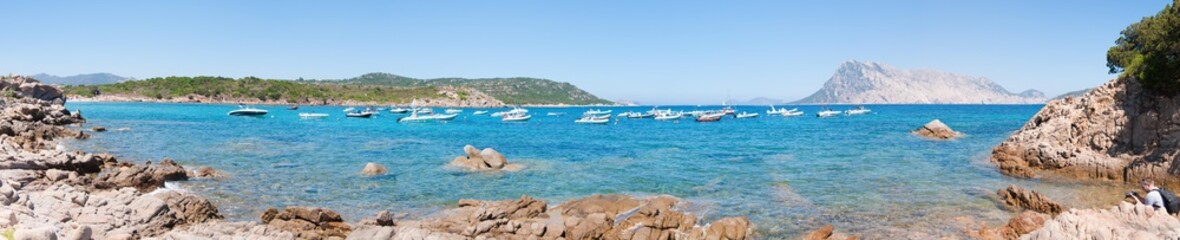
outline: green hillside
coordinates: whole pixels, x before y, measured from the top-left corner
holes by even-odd
[[[333,81],[319,81],[323,82],[337,82],[354,85],[370,85],[404,87],[456,86],[463,87],[469,87],[485,93],[507,104],[571,104],[575,105],[606,104],[612,103],[580,89],[572,84],[544,79],[517,77],[518,78],[487,78],[475,79],[453,78],[421,79],[407,77],[386,73],[370,73],[355,78]]]
[[[439,97],[438,89],[430,86],[403,88],[387,86],[365,86],[341,84],[323,84],[305,81],[298,81],[263,79],[252,77],[237,79],[222,77],[199,76],[195,77],[167,77],[128,81],[119,83],[91,86],[67,86],[63,89],[69,94],[90,97],[100,94],[116,94],[138,96],[161,99],[187,96],[191,94],[209,97],[230,99],[255,98],[264,101],[306,102],[310,99],[323,100],[347,100],[373,102],[407,102],[412,99]]]

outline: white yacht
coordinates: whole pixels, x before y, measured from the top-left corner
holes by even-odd
[[[228,112],[227,115],[232,116],[260,116],[265,115],[269,112],[266,110],[250,107],[239,106],[239,109],[233,110]]]

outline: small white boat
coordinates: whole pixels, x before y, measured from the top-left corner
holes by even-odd
[[[795,109],[793,109],[785,111],[782,114],[782,116],[788,117],[795,116],[800,116],[804,115],[804,112],[802,111],[798,111],[797,108]]]
[[[481,111],[477,111],[473,112],[473,115],[480,115],[488,113],[488,111],[487,111],[479,110]]]
[[[832,110],[830,109],[826,109],[816,113],[816,116],[819,117],[828,117],[835,116],[841,113],[842,112]]]
[[[790,110],[788,110],[784,108],[777,109],[772,105],[770,105],[770,110],[767,110],[766,113],[768,115],[784,115],[784,114]]]
[[[508,111],[497,112],[490,115],[493,117],[501,117],[505,115],[516,114],[521,114],[528,113],[527,109],[520,108],[518,107],[514,107],[514,108]]]
[[[232,116],[260,116],[265,115],[269,112],[267,110],[259,109],[251,107],[247,107],[239,106],[239,109],[233,110],[228,112],[227,115]]]
[[[633,114],[637,114],[638,113],[627,111],[629,112],[624,112],[617,115],[619,117],[629,117]]]
[[[563,112],[550,112],[545,115],[550,116],[561,116],[566,114]]]
[[[696,118],[695,121],[700,122],[715,122],[720,121],[720,120],[723,116],[727,115],[726,113],[722,111],[717,111],[719,112],[708,112],[701,115]]]
[[[575,119],[575,123],[584,124],[606,124],[610,122],[610,115],[598,116],[591,115],[587,115],[583,117],[576,120]]]
[[[370,107],[371,108],[367,108],[361,113],[367,113],[371,115],[378,115],[380,114],[380,110],[375,109]]]
[[[742,112],[743,113],[739,113],[734,117],[739,118],[754,118],[759,116],[759,114],[758,113],[754,113]]]
[[[459,114],[434,114],[422,115],[412,114],[409,116],[403,117],[398,119],[398,122],[415,122],[436,121],[443,121],[452,120],[456,118]]]
[[[357,118],[369,118],[374,114],[371,112],[367,112],[369,111],[363,112],[357,112],[353,111],[355,112],[349,112],[345,114],[346,117]]]
[[[614,111],[612,110],[601,110],[591,109],[585,112],[584,111],[584,115],[593,115],[610,114]]]
[[[528,113],[513,113],[515,114],[511,114],[505,115],[503,116],[502,121],[506,122],[527,121],[533,116],[526,114]]]
[[[410,109],[398,107],[394,108],[391,108],[389,111],[392,113],[402,114],[407,113],[411,110]]]
[[[685,115],[681,112],[676,112],[678,113],[662,113],[655,116],[655,120],[676,120],[681,118]]]
[[[646,113],[632,112],[631,114],[626,117],[631,118],[652,118],[656,115],[654,113],[650,112]]]
[[[329,116],[329,114],[325,113],[299,113],[298,116],[303,119],[318,119],[325,118]]]
[[[464,111],[461,109],[456,109],[450,108],[445,110],[445,113],[449,114],[460,113]]]
[[[845,111],[844,113],[847,115],[857,115],[866,114],[870,112],[871,112],[871,110],[863,107],[864,106],[858,106],[858,107],[851,109]]]

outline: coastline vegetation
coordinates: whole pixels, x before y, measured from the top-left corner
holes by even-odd
[[[406,88],[334,84],[318,84],[303,82],[246,77],[238,79],[208,76],[186,77],[173,77],[152,78],[111,84],[87,86],[64,86],[65,93],[86,97],[93,97],[97,95],[110,94],[140,96],[158,99],[167,99],[197,95],[206,97],[231,99],[254,98],[265,101],[307,102],[311,100],[349,100],[367,102],[407,102],[416,98],[429,98],[441,96],[437,88],[430,86]]]
[[[1166,94],[1173,94],[1180,93],[1180,45],[1174,43],[1180,42],[1180,6],[1176,6],[1180,1],[1174,1],[1154,16],[1146,17],[1140,21],[1130,25],[1121,32],[1121,36],[1116,41],[1116,45],[1110,48],[1107,53],[1107,64],[1112,74],[1122,72],[1121,77],[1134,77],[1147,89]]]
[[[464,89],[473,89],[487,94],[507,104],[560,104],[583,105],[612,103],[582,90],[571,84],[544,79],[528,78],[497,78],[479,79],[445,78],[424,80],[383,73],[371,73],[354,78],[338,80],[305,80],[301,78],[296,80],[263,79],[251,77],[237,79],[211,76],[183,77],[177,76],[128,81],[110,84],[81,86],[73,85],[63,87],[68,94],[86,97],[107,94],[138,96],[159,99],[166,99],[196,95],[214,98],[233,99],[254,98],[265,101],[305,102],[309,99],[322,100],[347,100],[367,102],[408,102],[412,99],[426,99],[440,97],[439,89],[446,87],[458,87],[456,93],[461,100],[469,98],[472,93]]]

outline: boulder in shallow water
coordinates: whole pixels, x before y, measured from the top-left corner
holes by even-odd
[[[361,172],[362,175],[370,176],[374,176],[386,174],[388,172],[387,168],[379,164],[372,162],[368,162],[363,168]]]
[[[524,167],[518,164],[510,164],[502,154],[491,148],[487,148],[480,150],[470,145],[465,145],[464,150],[466,156],[459,156],[453,159],[450,163],[451,166],[467,170],[479,171],[486,170],[498,170],[517,171]]]
[[[93,126],[91,130],[95,132],[104,132],[108,130],[104,127],[100,126],[95,126],[94,128]]]
[[[964,134],[953,130],[938,119],[935,119],[930,122],[918,128],[911,132],[916,135],[928,138],[935,139],[941,139],[943,140],[957,138],[963,136]]]
[[[158,164],[153,165],[149,162],[145,164],[132,164],[116,167],[95,180],[94,187],[101,189],[105,189],[125,187],[134,187],[143,192],[150,192],[158,188],[163,186],[166,181],[179,181],[188,179],[188,174],[185,169],[179,165],[174,163],[171,159],[165,159]]]
[[[997,194],[1004,203],[1009,206],[1021,208],[1052,215],[1056,215],[1062,212],[1064,209],[1061,205],[1050,199],[1035,191],[1027,190],[1014,185],[1011,185],[1005,189],[1001,189],[997,191]]]

